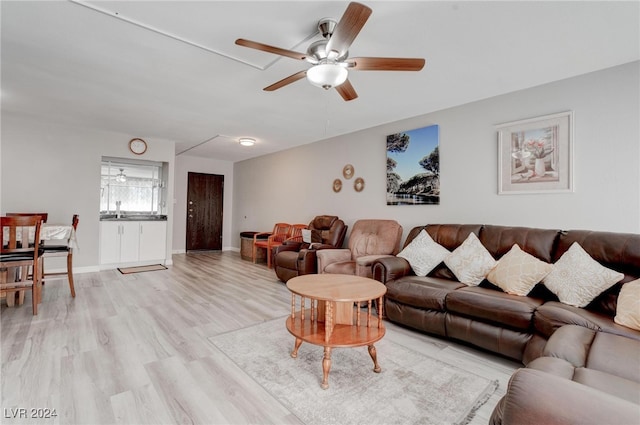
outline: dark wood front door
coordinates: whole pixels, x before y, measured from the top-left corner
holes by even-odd
[[[224,176],[218,175],[189,172],[188,178],[187,201],[186,250],[222,250],[223,196],[224,184]]]

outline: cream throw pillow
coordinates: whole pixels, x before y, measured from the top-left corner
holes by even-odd
[[[640,279],[639,279],[625,283],[622,287],[618,297],[616,315],[614,318],[615,323],[640,331]]]
[[[496,267],[491,270],[487,276],[488,280],[508,293],[522,296],[526,296],[533,288],[540,281],[550,272],[553,266],[543,261],[524,251],[515,243],[509,252],[504,255],[498,262]]]
[[[397,256],[406,259],[417,276],[425,276],[445,259],[451,253],[446,249],[432,239],[430,235],[423,229]]]
[[[482,282],[489,272],[496,264],[496,262],[491,255],[482,244],[474,233],[471,233],[464,242],[449,255],[445,258],[444,262],[454,274],[459,281],[469,286],[474,286],[478,285]]]
[[[577,307],[583,307],[587,305],[601,293],[623,279],[623,274],[607,268],[596,261],[575,241],[555,264],[552,270],[543,280],[544,285],[559,298],[560,302]]]

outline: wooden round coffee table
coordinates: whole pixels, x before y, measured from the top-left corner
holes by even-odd
[[[352,275],[330,274],[308,274],[289,279],[286,287],[292,292],[291,313],[286,322],[287,329],[296,339],[291,356],[296,358],[299,348],[303,341],[324,347],[322,389],[328,388],[328,377],[331,365],[331,350],[335,347],[351,347],[366,346],[374,364],[374,372],[379,373],[381,369],[377,361],[376,349],[373,344],[384,336],[385,330],[382,320],[383,297],[386,292],[385,285],[372,279]],[[372,314],[372,303],[376,299],[377,316]],[[366,301],[366,312],[361,311],[360,305]]]

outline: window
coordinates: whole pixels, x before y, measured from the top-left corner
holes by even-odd
[[[164,199],[165,182],[163,177],[166,164],[156,162],[115,158],[102,158],[101,170],[100,209],[101,214],[114,213],[119,210],[122,214],[164,214],[166,206]]]

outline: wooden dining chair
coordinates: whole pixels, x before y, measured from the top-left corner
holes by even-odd
[[[298,241],[302,242],[302,230],[307,228],[307,224],[294,224],[289,227],[287,234],[281,233],[277,233],[272,235],[268,237],[267,258],[267,262],[268,268],[273,268],[273,254],[275,249],[288,241]]]
[[[48,219],[48,213],[41,213],[37,212],[29,213],[19,212],[21,213],[6,213],[6,216],[10,217],[13,216],[40,216],[42,221],[42,223],[46,223]]]
[[[302,243],[303,241],[302,230],[308,229],[308,225],[304,224],[292,224],[286,234],[276,234],[269,236],[267,250],[267,262],[268,268],[273,268],[273,259],[275,254],[276,248],[288,242],[297,242]]]
[[[272,232],[259,232],[254,235],[252,257],[254,264],[256,261],[258,248],[265,248],[267,251],[267,264],[270,269],[271,267],[271,253],[272,247],[281,244],[288,236],[290,231],[291,225],[287,223],[276,223]],[[267,239],[263,239],[264,236],[268,236]]]
[[[43,255],[43,259],[57,257],[66,257],[67,267],[67,272],[46,272],[44,268],[44,260],[42,267],[42,278],[43,284],[52,278],[56,279],[65,277],[68,279],[71,296],[76,298],[73,275],[73,249],[71,239],[74,235],[70,234],[66,244],[60,245],[49,244],[45,243],[42,247],[44,251]],[[76,232],[79,221],[79,215],[73,214],[72,221],[73,232]]]
[[[39,292],[41,275],[40,274],[42,249],[39,244],[34,242],[40,240],[40,233],[42,220],[40,216],[0,216],[3,238],[0,250],[0,293],[6,294],[8,305],[12,296],[15,301],[15,294],[18,293],[21,305],[26,290],[30,290],[32,294],[32,302],[33,314],[37,315],[38,305],[40,296]],[[29,244],[31,229],[33,229],[33,244]]]
[[[289,242],[287,241],[296,242],[303,242],[302,231],[308,229],[308,224],[293,224],[290,229],[289,235],[285,241],[283,242]]]

